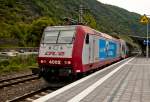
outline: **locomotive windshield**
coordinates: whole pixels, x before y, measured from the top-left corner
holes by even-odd
[[[44,43],[56,43],[59,32],[60,31],[48,31],[44,32],[43,44]]]
[[[74,37],[75,31],[73,30],[60,30],[62,31],[57,30],[55,31],[45,31],[44,34],[42,41],[42,43],[72,43]]]

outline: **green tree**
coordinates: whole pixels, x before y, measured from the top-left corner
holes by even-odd
[[[93,16],[89,13],[88,13],[84,15],[84,19],[86,24],[95,29],[97,29],[97,26],[96,21]]]
[[[22,22],[18,23],[14,24],[16,25],[12,25],[11,30],[12,36],[13,38],[17,38],[19,41],[19,46],[26,46],[26,43],[27,37],[30,33],[31,35],[31,25],[30,24],[26,24]]]
[[[38,46],[39,42],[40,44],[40,38],[41,40],[42,33],[45,27],[54,25],[55,24],[52,18],[48,17],[42,17],[38,19],[33,21],[32,24],[31,30],[31,34],[28,34],[27,39],[28,44],[31,46]]]

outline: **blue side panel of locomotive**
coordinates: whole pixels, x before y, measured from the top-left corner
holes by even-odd
[[[101,60],[105,60],[107,58],[106,47],[106,40],[103,39],[99,39],[99,59]]]
[[[104,60],[113,58],[117,57],[117,43],[113,41],[109,41],[104,39],[99,39],[99,58],[100,60]]]
[[[108,58],[113,58],[117,57],[117,43],[111,41],[109,42],[108,53]]]

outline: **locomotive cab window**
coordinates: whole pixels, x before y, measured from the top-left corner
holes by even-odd
[[[74,38],[75,30],[57,30],[53,31],[45,31],[44,34],[43,38],[42,43],[68,43],[66,44],[72,43]]]
[[[63,30],[65,31],[60,31],[60,34],[58,39],[58,43],[72,43],[74,37],[75,31],[73,30]]]
[[[86,37],[85,41],[86,39],[86,44],[89,44],[89,33],[88,35],[87,33]]]
[[[41,42],[46,43],[56,43],[59,32],[60,31],[45,31],[44,34],[43,41]]]

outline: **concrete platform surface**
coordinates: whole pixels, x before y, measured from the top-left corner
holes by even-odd
[[[140,57],[135,57],[133,58],[129,58],[116,63],[102,70],[96,72],[88,76],[68,85],[45,96],[38,99],[33,102],[150,102],[150,59],[146,60],[148,59]]]

